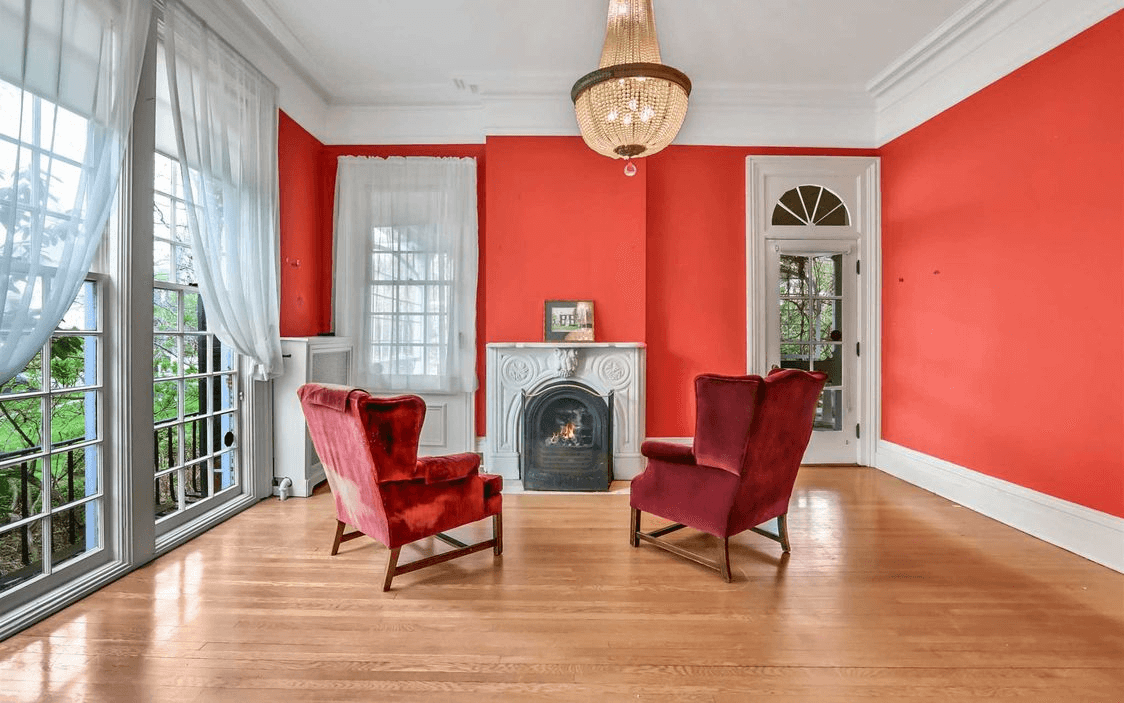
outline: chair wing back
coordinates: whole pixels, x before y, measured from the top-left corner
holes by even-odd
[[[764,382],[760,376],[745,376],[739,377],[704,374],[696,377],[696,424],[694,440],[694,452],[697,463],[722,469],[736,475],[741,475],[744,460],[744,455],[755,411]]]
[[[380,483],[412,478],[416,469],[418,440],[425,413],[425,403],[414,395],[391,398],[374,398],[361,389],[319,384],[305,384],[297,390],[315,449],[322,463],[333,494],[339,519],[376,538],[390,539],[384,503],[379,487]]]
[[[741,481],[728,524],[731,535],[786,513],[799,466],[810,439],[818,400],[826,380],[826,373],[775,368],[763,381],[746,447]]]

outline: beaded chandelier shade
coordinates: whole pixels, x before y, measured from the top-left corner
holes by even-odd
[[[669,145],[678,133],[686,113],[691,85],[689,78],[679,70],[662,64],[651,0],[610,0],[605,40],[599,68],[579,79],[571,92],[580,131],[587,145],[596,152],[611,158],[629,159],[654,154]]]

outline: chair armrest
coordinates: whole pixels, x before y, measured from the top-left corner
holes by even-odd
[[[671,463],[689,465],[695,465],[696,461],[692,445],[652,440],[642,442],[641,451],[642,455],[651,459],[655,459]]]
[[[426,484],[459,480],[478,473],[481,457],[474,453],[462,453],[453,455],[422,457],[417,460],[416,478],[424,478]]]

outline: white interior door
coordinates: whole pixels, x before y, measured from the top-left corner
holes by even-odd
[[[825,372],[829,376],[817,407],[811,440],[804,459],[805,463],[856,463],[858,458],[856,428],[858,424],[855,385],[857,371],[856,344],[857,317],[855,304],[857,281],[854,247],[844,242],[824,242],[812,240],[777,241],[769,248],[767,323],[767,366]]]

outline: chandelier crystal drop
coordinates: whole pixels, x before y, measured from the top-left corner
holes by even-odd
[[[668,146],[678,133],[686,114],[692,83],[684,73],[661,62],[651,0],[609,0],[607,30],[599,68],[580,78],[572,88],[571,94],[580,131],[585,142],[591,149],[610,158],[629,159],[649,156]]]

